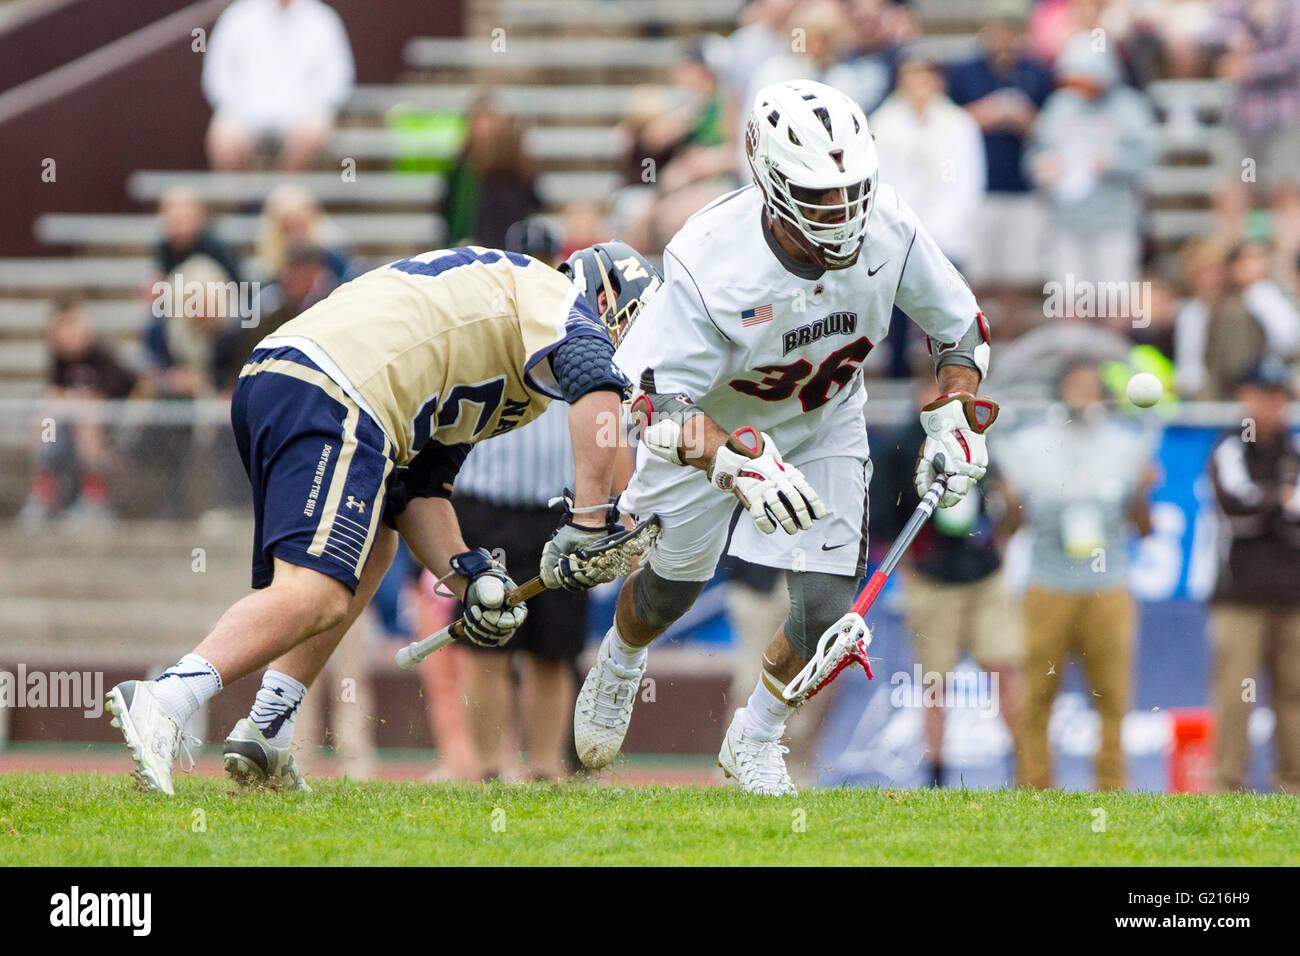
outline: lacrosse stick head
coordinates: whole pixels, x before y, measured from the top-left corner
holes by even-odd
[[[608,536],[575,552],[576,564],[590,577],[600,582],[610,581],[628,574],[635,568],[636,560],[650,549],[658,538],[663,528],[657,514],[631,528]]]
[[[797,706],[814,696],[833,681],[843,670],[857,664],[863,668],[870,680],[873,676],[867,655],[872,637],[871,630],[860,615],[850,611],[827,630],[819,640],[814,655],[796,677],[789,682],[783,692],[783,696],[788,703]]]

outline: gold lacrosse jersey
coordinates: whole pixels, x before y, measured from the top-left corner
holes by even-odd
[[[603,325],[573,282],[543,263],[525,256],[475,246],[433,251],[384,265],[347,283],[263,340],[258,348],[295,347],[315,363],[382,427],[395,444],[395,464],[406,465],[431,438],[447,445],[471,443],[506,432],[534,420],[559,393],[548,358],[558,344],[578,335],[607,336]]]

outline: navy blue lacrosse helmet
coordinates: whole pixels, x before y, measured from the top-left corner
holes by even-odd
[[[614,346],[625,335],[653,295],[662,285],[662,276],[645,257],[621,240],[611,240],[573,252],[557,269],[570,278],[603,320]],[[603,313],[598,304],[598,296],[603,290],[606,297],[606,306]]]

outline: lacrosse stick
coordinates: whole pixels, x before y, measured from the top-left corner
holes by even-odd
[[[619,531],[580,549],[574,554],[583,570],[606,581],[629,574],[635,559],[646,552],[658,538],[661,528],[659,518],[653,515],[633,528]],[[465,635],[463,617],[422,640],[413,642],[401,648],[396,655],[396,662],[402,669],[408,669],[431,654]],[[534,577],[508,593],[505,598],[505,607],[513,607],[541,593],[545,588],[540,577]]]
[[[841,671],[856,663],[862,666],[870,680],[873,676],[866,652],[872,636],[864,617],[922,527],[933,513],[946,490],[947,477],[940,474],[927,491],[882,561],[856,599],[849,612],[823,634],[810,661],[786,686],[782,694],[788,702],[797,705],[812,697],[837,677]],[[937,472],[943,472],[943,457],[940,453],[932,459]]]

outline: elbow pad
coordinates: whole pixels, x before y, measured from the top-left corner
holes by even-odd
[[[939,343],[926,336],[926,343],[934,363],[936,378],[940,369],[947,365],[958,365],[974,369],[980,373],[981,381],[987,376],[991,353],[990,334],[988,324],[982,310],[975,317],[959,340],[953,343]]]
[[[564,400],[571,405],[588,393],[599,390],[616,391],[624,398],[632,385],[614,363],[614,348],[608,339],[598,335],[578,335],[565,340],[554,349],[551,356],[552,373]]]
[[[471,448],[471,444],[446,445],[431,439],[406,468],[396,469],[390,478],[382,519],[387,526],[395,529],[397,519],[413,498],[451,498],[454,479],[463,465]]]

